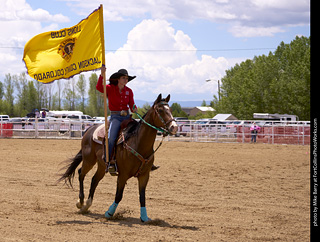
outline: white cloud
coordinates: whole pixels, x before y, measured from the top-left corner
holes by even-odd
[[[0,7],[1,5],[0,14],[0,21],[31,21],[54,22],[59,22],[57,23],[66,22],[70,22],[69,18],[60,14],[51,15],[48,11],[43,9],[39,9],[33,10],[29,4],[27,4],[25,0],[0,0]]]
[[[138,17],[158,19],[192,21],[198,19],[202,19],[219,23],[225,23],[230,25],[229,30],[234,36],[239,37],[272,36],[276,33],[283,32],[285,27],[291,26],[309,25],[310,19],[310,2],[306,0],[240,0],[181,0],[177,1],[167,0],[126,0],[126,8],[119,1],[101,0],[91,0],[90,2],[77,0],[66,0],[78,8],[82,9],[95,8],[100,2],[104,3],[104,8],[106,13],[104,17],[106,21],[123,21],[129,19]],[[246,30],[242,36],[238,26]],[[257,30],[255,35],[255,31],[248,32],[250,29]]]
[[[119,66],[120,63],[131,65],[136,68],[141,66],[148,65],[159,66],[157,65],[175,67],[192,62],[196,60],[196,48],[192,45],[190,37],[181,31],[175,31],[169,22],[162,20],[144,20],[132,29],[128,34],[128,38],[126,43],[114,53],[108,53],[106,59],[113,60],[108,64],[112,67],[115,66]]]
[[[0,40],[0,76],[3,76],[8,73],[20,73],[26,71],[22,61],[23,51],[23,47],[29,39],[37,34],[58,28],[58,23],[70,21],[68,20],[70,19],[60,14],[51,15],[48,11],[41,9],[33,10],[29,4],[27,4],[25,0],[0,0],[0,27],[1,31]],[[48,26],[43,27],[41,22],[50,22]]]
[[[282,1],[276,0],[251,0],[254,5],[258,8],[267,9],[271,8],[274,9],[279,9],[296,10],[300,10],[302,9],[307,10],[310,5],[310,1],[308,0],[294,0],[296,1],[288,0],[280,0]]]
[[[277,27],[254,27],[244,26],[234,25],[228,30],[236,37],[249,37],[266,36],[271,37],[275,35],[276,33],[285,32],[283,28]]]
[[[170,23],[164,20],[144,20],[129,32],[127,42],[115,52],[106,55],[107,76],[124,67],[128,70],[130,75],[135,75],[138,77],[133,81],[128,84],[133,90],[138,99],[151,100],[159,93],[172,93],[188,95],[184,98],[188,99],[193,95],[208,93],[208,87],[212,88],[212,85],[205,82],[207,78],[219,79],[225,74],[225,70],[230,67],[232,63],[223,57],[215,58],[207,55],[203,55],[199,59],[196,54],[196,49],[192,44],[190,37],[181,31],[177,31],[172,27]],[[158,50],[167,50],[165,51],[156,51]]]
[[[60,14],[51,15],[48,11],[41,9],[32,10],[31,8],[29,9],[25,9],[19,10],[16,11],[16,17],[20,20],[38,21],[45,22],[55,22],[59,23],[68,22],[70,21],[69,18]]]

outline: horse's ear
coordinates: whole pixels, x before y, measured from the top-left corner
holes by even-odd
[[[166,102],[168,103],[170,99],[170,93],[165,99]]]
[[[162,97],[162,94],[159,94],[157,98],[154,103],[155,104],[161,101]]]

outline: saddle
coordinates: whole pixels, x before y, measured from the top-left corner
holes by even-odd
[[[117,140],[116,145],[120,144],[124,141],[129,139],[129,138],[135,134],[135,130],[136,130],[139,123],[135,120],[131,118],[127,120],[124,120],[121,124],[120,129]],[[105,137],[105,124],[102,124],[94,131],[93,136],[93,141],[100,144],[103,144]]]
[[[136,131],[139,124],[135,119],[130,118],[129,120],[126,120],[121,123],[121,127],[119,132],[117,141],[116,145],[118,145],[127,140],[132,136],[136,134]]]

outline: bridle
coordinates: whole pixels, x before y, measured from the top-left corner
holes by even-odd
[[[144,120],[138,113],[136,113],[140,120],[147,125],[152,128],[162,133],[164,137],[165,136],[166,136],[171,133],[170,132],[167,125],[176,120],[174,118],[170,119],[167,121],[166,122],[160,114],[158,110],[158,106],[159,104],[165,106],[166,104],[169,108],[169,104],[167,102],[163,101],[160,102],[154,105],[154,107],[153,107],[158,118],[161,122],[164,125],[161,127],[157,127],[153,125],[152,125]]]
[[[166,135],[170,134],[170,132],[168,128],[168,124],[169,124],[174,121],[176,120],[173,118],[166,121],[163,118],[160,114],[157,108],[159,104],[160,105],[166,106],[165,105],[169,107],[169,104],[167,102],[163,101],[162,101],[158,103],[154,106],[155,112],[157,115],[160,121],[162,122],[163,126],[164,127],[159,127],[164,130],[163,134],[165,135],[166,133]]]

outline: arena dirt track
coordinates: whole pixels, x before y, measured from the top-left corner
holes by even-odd
[[[161,165],[160,169],[152,173],[147,189],[147,210],[152,222],[148,224],[141,223],[139,218],[140,214],[137,180],[133,178],[129,180],[114,219],[108,221],[104,217],[104,213],[114,200],[116,178],[107,174],[98,186],[90,213],[80,215],[75,205],[78,198],[78,175],[74,180],[74,191],[61,183],[56,184],[60,170],[64,165],[62,161],[75,155],[80,149],[80,140],[42,140],[0,139],[0,183],[1,204],[0,217],[0,241],[183,241],[309,241],[310,232],[309,201],[310,195],[309,172],[310,154],[308,146],[249,144],[194,143],[184,142],[165,142],[156,155],[156,165]],[[95,167],[85,179],[86,198]]]

